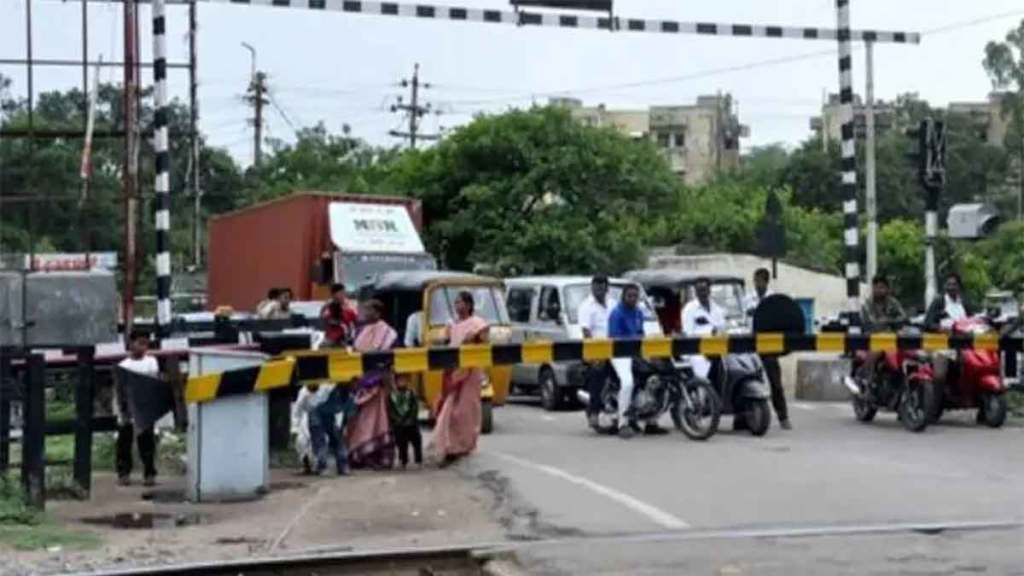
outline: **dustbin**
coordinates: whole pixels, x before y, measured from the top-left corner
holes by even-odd
[[[261,392],[215,399],[211,401],[189,405],[187,448],[188,464],[188,498],[195,502],[212,502],[254,499],[269,490],[269,453],[268,434],[269,416],[267,396]],[[190,375],[194,376],[221,372],[232,369],[259,366],[268,358],[262,353],[211,349],[195,349],[190,352]]]
[[[799,305],[804,316],[805,324],[805,333],[809,334],[814,332],[814,318],[815,300],[812,298],[795,298],[794,301]]]

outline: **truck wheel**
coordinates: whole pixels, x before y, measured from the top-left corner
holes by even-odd
[[[541,403],[544,409],[550,411],[554,411],[560,409],[563,402],[562,393],[558,386],[557,381],[553,372],[550,367],[543,367],[540,372],[538,381]]]
[[[490,400],[481,400],[481,434],[491,434],[493,430],[493,402]]]

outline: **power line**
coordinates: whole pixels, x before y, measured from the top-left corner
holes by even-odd
[[[393,130],[389,132],[390,136],[408,139],[409,149],[416,149],[417,139],[424,140],[435,140],[440,138],[438,134],[423,134],[419,133],[421,118],[432,110],[431,105],[420,105],[419,92],[421,88],[426,89],[432,88],[429,83],[420,83],[419,76],[419,63],[414,65],[414,73],[411,80],[402,79],[401,86],[410,88],[411,99],[409,104],[404,103],[400,95],[396,104],[391,106],[391,112],[405,111],[408,121],[408,131]]]

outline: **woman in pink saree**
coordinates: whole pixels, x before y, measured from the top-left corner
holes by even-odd
[[[449,370],[445,375],[442,395],[439,401],[433,439],[433,448],[444,464],[449,464],[475,450],[481,426],[481,387],[485,377],[484,370],[477,368]],[[485,320],[474,314],[474,302],[472,294],[464,291],[459,293],[455,301],[456,321],[448,327],[448,339],[451,346],[486,342],[488,337],[488,326]]]
[[[355,385],[354,398],[357,412],[346,428],[346,441],[349,451],[349,463],[354,468],[388,469],[393,465],[394,445],[390,430],[387,403],[392,374],[388,371],[380,370],[365,374]],[[397,338],[397,333],[382,319],[383,305],[379,300],[370,300],[363,305],[362,310],[365,322],[354,343],[355,349],[362,353],[390,350]]]

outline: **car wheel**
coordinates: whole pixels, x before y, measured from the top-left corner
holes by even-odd
[[[541,369],[539,377],[539,388],[541,403],[545,410],[552,411],[559,409],[562,405],[562,394],[558,387],[556,378],[552,370],[548,366]]]

